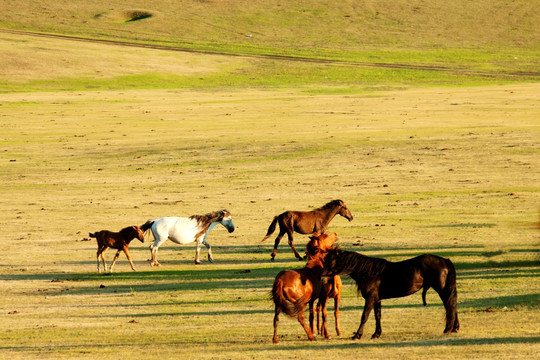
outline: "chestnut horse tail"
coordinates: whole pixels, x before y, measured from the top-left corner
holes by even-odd
[[[296,316],[299,310],[297,306],[292,302],[286,298],[283,292],[283,282],[279,277],[274,283],[272,289],[272,297],[275,305],[280,307],[284,313],[290,316]]]
[[[279,215],[277,216],[275,216],[273,220],[268,229],[266,236],[260,241],[261,243],[263,242],[270,237],[273,233],[275,231],[278,220]]]

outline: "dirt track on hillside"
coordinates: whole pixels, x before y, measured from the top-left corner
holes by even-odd
[[[388,63],[360,62],[301,57],[297,57],[281,55],[266,55],[238,54],[215,51],[196,50],[164,45],[147,44],[132,42],[101,39],[96,39],[65,35],[39,33],[15,30],[0,29],[0,33],[5,33],[48,38],[85,42],[122,46],[171,51],[218,55],[258,58],[278,60],[330,64],[356,66],[395,69],[400,69],[426,71],[435,71],[482,77],[493,77],[514,78],[540,76],[540,72],[522,71],[506,72],[484,71],[455,67],[438,66],[426,64]]]

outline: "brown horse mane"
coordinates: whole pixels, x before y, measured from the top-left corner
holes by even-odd
[[[203,215],[193,215],[188,218],[197,221],[198,226],[202,229],[196,234],[195,238],[198,238],[207,231],[210,225],[214,222],[218,222],[222,220],[229,212],[228,210],[224,209],[218,211],[210,212]]]
[[[119,232],[123,237],[127,239],[129,236],[131,232],[137,232],[134,226],[128,226],[119,231]]]
[[[337,199],[329,202],[321,207],[315,210],[320,210],[333,208],[339,206],[343,206],[344,202],[341,200]]]

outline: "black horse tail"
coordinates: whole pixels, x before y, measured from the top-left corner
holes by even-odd
[[[457,296],[456,275],[456,271],[454,266],[452,262],[448,259],[444,259],[448,272],[446,279],[445,286],[442,290],[440,295],[445,307],[446,311],[446,326],[444,332],[446,333],[453,332],[457,332],[459,329],[459,323],[457,309],[457,302],[458,304]]]
[[[89,237],[94,238],[96,238],[96,234],[94,233],[89,233]]]
[[[147,222],[140,226],[141,231],[145,232],[149,230],[153,224],[154,222],[154,220],[148,220]]]
[[[295,316],[299,313],[299,308],[295,304],[285,297],[283,290],[283,283],[278,274],[278,278],[275,281],[272,288],[271,295],[275,305],[281,307],[282,311],[286,314],[290,316]]]
[[[275,216],[267,231],[267,233],[265,237],[260,241],[261,243],[263,242],[270,237],[273,233],[275,231],[279,216]]]

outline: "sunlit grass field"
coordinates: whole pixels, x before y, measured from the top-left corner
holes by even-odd
[[[506,2],[496,9],[490,2],[424,3],[346,2],[327,10],[323,2],[299,2],[279,16],[279,1],[254,2],[240,12],[239,2],[205,1],[185,3],[182,12],[166,2],[130,4],[152,12],[152,18],[126,23],[121,3],[37,2],[4,4],[0,28],[130,42],[129,46],[0,31],[0,192],[0,243],[0,358],[19,359],[171,358],[192,359],[390,358],[409,359],[535,359],[540,351],[540,178],[538,49],[533,2]],[[329,316],[332,338],[310,343],[297,321],[281,315],[278,345],[272,344],[274,306],[268,296],[275,276],[282,269],[303,267],[283,240],[274,263],[269,261],[274,238],[260,243],[273,217],[286,210],[310,210],[341,198],[355,215],[352,222],[337,216],[328,229],[339,234],[341,248],[395,261],[429,252],[452,259],[456,267],[461,328],[458,334],[444,335],[444,309],[434,290],[429,291],[425,308],[419,294],[382,302],[382,338],[369,340],[375,326],[372,313],[361,341],[349,340],[359,324],[363,301],[350,278],[345,278],[340,320],[343,336],[335,336],[333,316]],[[123,253],[111,275],[97,273],[95,241],[87,233],[103,229],[116,231],[156,217],[201,214],[225,208],[231,211],[237,230],[230,234],[220,225],[208,235],[216,262],[194,266],[195,246],[166,243],[159,250],[160,269],[149,267],[151,234],[144,244],[134,241],[130,249],[137,271],[133,273]],[[488,6],[499,27],[485,26],[489,19],[476,10]],[[138,48],[134,43],[169,45],[167,49]],[[303,250],[308,237],[296,234],[296,249]],[[351,36],[329,41],[342,28]],[[445,6],[454,16],[440,21]],[[236,20],[238,38],[231,30],[230,20]],[[169,14],[184,20],[166,24]],[[215,53],[181,52],[179,47]],[[109,265],[115,251],[109,250],[105,255]]]
[[[473,89],[413,89],[342,95],[311,95],[297,89],[233,91],[152,90],[14,94],[2,95],[2,243],[1,292],[2,354],[11,358],[74,358],[115,357],[119,351],[132,357],[243,358],[324,357],[329,350],[345,359],[357,357],[359,352],[378,359],[391,355],[406,358],[422,357],[533,358],[538,350],[538,147],[539,123],[534,119],[536,84],[481,87]],[[338,233],[343,248],[396,261],[428,252],[451,258],[457,267],[461,330],[457,335],[443,336],[443,307],[434,292],[428,293],[428,308],[422,307],[420,295],[383,302],[383,336],[379,341],[368,340],[374,324],[371,318],[364,339],[357,343],[348,339],[357,328],[363,302],[347,278],[341,314],[343,336],[310,344],[295,319],[281,318],[279,346],[271,344],[273,308],[268,296],[274,276],[282,269],[301,267],[285,243],[280,246],[275,264],[268,261],[273,241],[259,244],[273,216],[287,209],[312,209],[336,198],[344,199],[356,218],[350,223],[338,216],[329,229]],[[193,265],[194,247],[166,243],[159,251],[162,268],[150,269],[148,244],[134,243],[130,250],[139,271],[132,273],[123,254],[113,275],[96,274],[95,242],[86,240],[89,232],[104,229],[115,230],[161,216],[199,214],[223,208],[230,209],[238,229],[230,235],[221,226],[210,232],[209,241],[214,247],[215,264]],[[296,235],[298,249],[306,244],[306,236]]]

